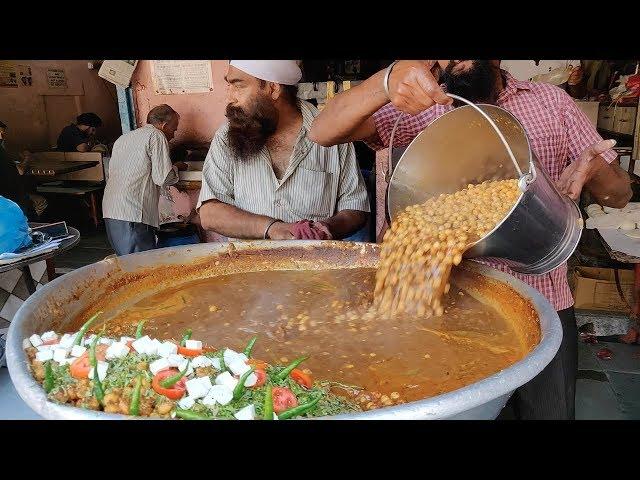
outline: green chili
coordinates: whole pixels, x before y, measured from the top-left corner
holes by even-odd
[[[273,420],[273,401],[272,386],[268,385],[266,389],[266,393],[264,402],[264,406],[263,411],[264,409],[263,420]]]
[[[190,360],[189,360],[184,370],[170,377],[165,378],[164,380],[160,382],[160,385],[164,388],[170,388],[183,378],[188,370],[190,364]]]
[[[135,386],[133,391],[129,408],[129,414],[135,416],[140,416],[140,403],[142,380],[142,375],[137,375]]]
[[[279,414],[278,418],[283,420],[291,418],[295,416],[298,416],[310,410],[318,403],[322,396],[317,396],[315,399],[305,404],[303,404],[285,411]]]
[[[97,365],[95,368],[94,366],[94,392],[97,399],[100,404],[100,405],[104,405],[104,390],[98,375]]]
[[[178,417],[187,420],[208,420],[211,418],[192,412],[192,411],[176,408],[175,413],[177,418]]]
[[[254,369],[252,366],[250,369],[241,376],[233,392],[233,400],[237,400],[241,397],[244,390],[244,384],[247,379],[251,373],[253,373]]]
[[[292,370],[299,366],[302,362],[309,358],[310,357],[304,356],[300,357],[295,360],[278,374],[275,376],[276,381],[281,381],[285,379],[290,374]]]
[[[93,316],[82,326],[80,330],[77,334],[74,340],[73,345],[80,345],[81,341],[83,337],[86,333],[89,327],[102,312],[100,311]]]
[[[138,339],[142,337],[143,327],[143,326],[146,321],[147,320],[142,320],[144,321],[140,321],[137,327],[135,338]]]
[[[187,329],[185,332],[185,333],[182,338],[180,345],[183,347],[187,346],[186,345],[186,341],[190,339],[192,335],[192,331],[191,329]]]
[[[96,347],[99,340],[102,334],[100,333],[100,334],[96,335],[90,345],[89,350],[89,360],[90,366],[95,367],[97,366]]]
[[[96,350],[96,346],[102,334],[96,336],[91,344],[89,355],[89,359],[90,363],[94,370],[93,378],[94,390],[95,395],[100,405],[103,405],[104,396],[104,392],[103,387],[99,378],[97,366],[98,366],[95,350]]]
[[[252,349],[258,337],[256,336],[249,341],[249,342],[247,346],[243,352],[248,358],[250,357]]]
[[[223,373],[226,369],[226,365],[224,359],[224,355],[222,355],[219,357],[221,370]]]
[[[51,361],[46,362],[45,371],[45,376],[44,387],[45,391],[47,394],[53,389],[54,383],[52,367]]]

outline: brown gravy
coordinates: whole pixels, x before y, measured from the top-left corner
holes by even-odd
[[[523,344],[513,324],[493,308],[481,303],[454,285],[443,299],[444,316],[418,319],[415,315],[400,314],[391,319],[365,315],[372,302],[376,269],[368,267],[324,270],[284,270],[235,273],[192,281],[151,293],[119,313],[107,312],[107,328],[110,334],[132,335],[139,320],[146,320],[145,333],[160,339],[179,339],[187,327],[193,329],[193,338],[213,347],[227,346],[241,350],[253,335],[259,336],[252,355],[268,362],[286,363],[303,354],[311,356],[305,364],[317,379],[331,380],[361,387],[368,392],[377,392],[405,401],[412,401],[451,391],[490,375],[523,358],[531,347]]]

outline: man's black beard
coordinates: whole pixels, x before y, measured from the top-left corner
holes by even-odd
[[[262,150],[266,143],[269,137],[275,133],[278,121],[278,112],[274,105],[267,99],[260,97],[252,104],[251,112],[246,113],[242,108],[228,105],[226,109],[226,116],[229,120],[228,136],[230,147],[236,157],[245,158],[256,154]]]
[[[495,104],[499,93],[496,81],[501,72],[489,60],[474,60],[470,69],[459,73],[453,73],[454,63],[450,62],[447,66],[440,79],[440,83],[444,84],[447,92],[460,96],[474,103],[484,103]]]

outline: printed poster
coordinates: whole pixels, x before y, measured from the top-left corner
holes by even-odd
[[[17,65],[18,75],[20,87],[21,86],[29,87],[33,85],[32,75],[32,71],[30,66],[26,65]]]
[[[175,94],[204,93],[213,92],[213,87],[211,69],[211,60],[182,61],[166,60],[153,60],[151,66],[152,74],[154,85],[155,93],[165,95]]]
[[[47,83],[49,88],[59,88],[64,89],[68,88],[66,75],[64,69],[49,68],[47,71]]]
[[[18,88],[17,67],[12,63],[7,61],[0,61],[0,87],[13,88]]]

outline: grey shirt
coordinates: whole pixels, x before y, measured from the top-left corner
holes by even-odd
[[[158,204],[160,187],[175,184],[179,179],[177,169],[171,163],[167,138],[162,131],[152,125],[148,124],[142,127],[122,135],[114,144],[109,165],[109,175],[103,198],[103,217],[112,219],[143,223],[157,228],[159,224]]]
[[[204,163],[202,185],[197,208],[208,200],[215,199],[254,214],[264,215],[287,222],[293,222],[305,219],[317,221],[330,217],[342,210],[348,209],[370,212],[365,183],[357,163],[353,144],[343,144],[325,148],[308,140],[308,133],[318,110],[308,102],[300,101],[303,120],[302,127],[295,144],[288,168],[280,180],[275,176],[267,147],[250,158],[237,158],[228,146],[228,123],[221,126],[215,134]]]

